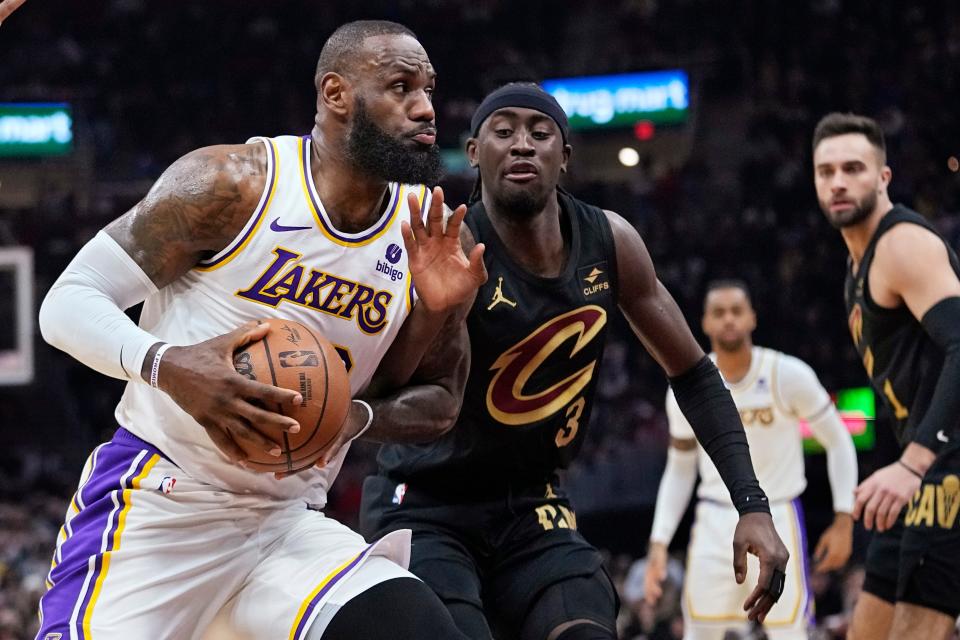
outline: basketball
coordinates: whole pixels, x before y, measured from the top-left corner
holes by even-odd
[[[280,445],[282,452],[279,459],[238,439],[236,443],[248,453],[247,465],[252,469],[268,472],[295,472],[309,467],[315,463],[325,449],[337,436],[349,409],[350,397],[349,381],[343,362],[332,344],[321,335],[294,321],[274,318],[266,320],[271,329],[263,339],[245,346],[234,353],[234,366],[238,373],[256,381],[300,392],[303,398],[301,404],[292,410],[279,407],[265,407],[296,419],[300,425],[299,433],[262,434]]]

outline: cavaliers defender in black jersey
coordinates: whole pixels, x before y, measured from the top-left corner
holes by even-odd
[[[463,632],[475,639],[569,640],[614,639],[617,599],[598,552],[576,530],[575,515],[556,479],[555,470],[566,467],[580,448],[589,418],[606,334],[613,314],[620,309],[631,322],[641,340],[671,377],[680,404],[720,471],[742,516],[734,539],[736,579],[743,582],[748,550],[761,558],[760,582],[745,605],[752,619],[762,619],[780,593],[788,553],[774,530],[765,497],[756,480],[738,413],[716,370],[697,345],[675,303],[657,279],[646,248],[636,231],[617,214],[584,204],[556,187],[572,151],[567,142],[567,118],[555,100],[533,84],[509,84],[488,95],[474,115],[467,153],[472,166],[479,168],[482,198],[471,207],[466,221],[475,241],[485,243],[489,284],[481,288],[467,319],[473,360],[458,424],[437,441],[414,445],[384,445],[379,456],[380,473],[366,480],[360,525],[369,539],[401,527],[414,530],[411,569],[437,591]]]
[[[960,609],[960,436],[960,264],[954,252],[924,217],[890,201],[887,190],[893,173],[886,165],[884,135],[875,121],[860,115],[832,113],[820,120],[813,139],[815,182],[820,205],[831,224],[840,230],[850,254],[844,291],[851,334],[874,386],[887,403],[903,450],[898,461],[873,473],[857,488],[854,517],[862,517],[865,527],[877,530],[867,553],[865,592],[856,605],[850,639],[917,638],[936,640],[948,637]]]

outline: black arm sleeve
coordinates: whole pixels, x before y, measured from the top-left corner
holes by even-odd
[[[697,438],[717,468],[740,515],[752,512],[769,512],[768,500],[757,480],[750,457],[748,444],[740,417],[729,391],[724,385],[717,368],[705,355],[692,369],[670,380],[678,405],[693,429]]]
[[[917,427],[914,437],[915,442],[937,453],[944,442],[960,436],[957,426],[960,421],[960,395],[957,391],[960,387],[960,297],[950,297],[942,300],[929,309],[922,319],[922,325],[935,344],[944,349],[944,361],[929,407]]]

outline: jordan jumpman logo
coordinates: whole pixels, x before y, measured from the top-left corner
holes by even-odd
[[[512,307],[516,307],[517,303],[505,297],[502,291],[503,276],[498,276],[498,284],[495,289],[494,295],[490,304],[487,308],[487,310],[492,310],[498,303],[505,303]]]

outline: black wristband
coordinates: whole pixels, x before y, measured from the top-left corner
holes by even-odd
[[[717,468],[740,515],[753,512],[769,512],[768,500],[756,477],[749,454],[749,448],[738,411],[714,364],[705,356],[696,365],[686,372],[670,380],[678,405],[693,429],[697,438]]]

